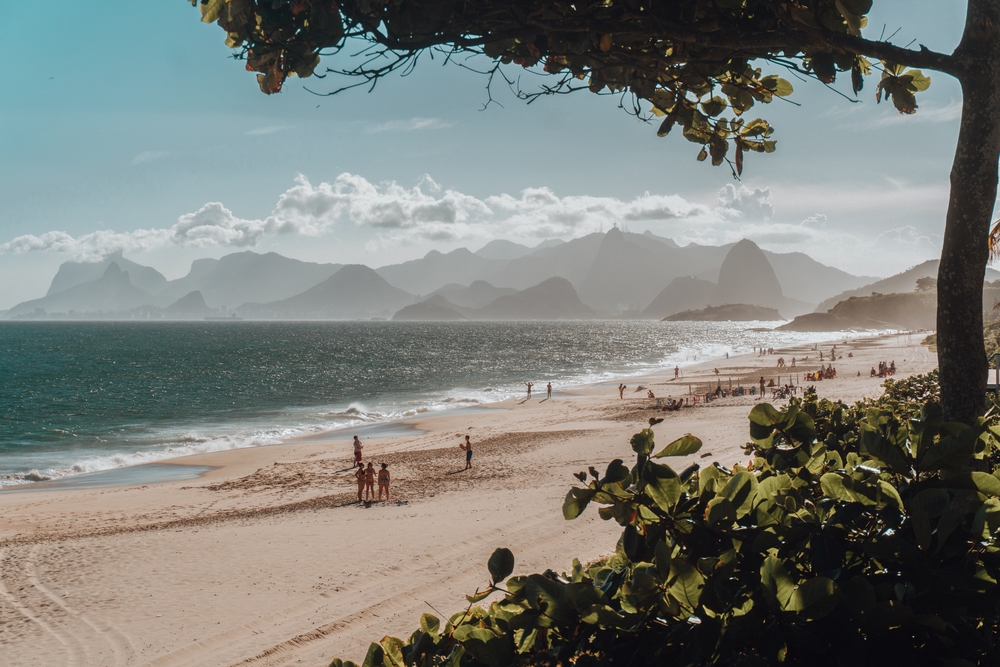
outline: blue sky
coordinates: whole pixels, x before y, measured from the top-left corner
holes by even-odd
[[[0,2],[0,52],[8,66],[0,115],[0,309],[42,294],[61,261],[91,257],[119,244],[132,260],[154,266],[171,278],[185,274],[192,259],[250,248],[316,261],[357,262],[376,267],[423,255],[431,248],[477,247],[497,236],[533,245],[549,235],[568,239],[617,222],[687,242],[722,243],[746,236],[777,252],[800,251],[854,273],[885,276],[938,254],[962,93],[954,81],[936,72],[916,116],[904,118],[874,99],[874,76],[854,105],[815,82],[794,81],[797,107],[782,102],[754,109],[777,128],[778,152],[748,157],[742,182],[734,181],[728,169],[695,162],[696,147],[677,136],[657,139],[654,128],[619,111],[616,98],[584,94],[542,99],[528,107],[498,86],[497,103],[485,109],[484,79],[465,70],[426,59],[410,77],[386,79],[370,94],[360,90],[319,98],[303,89],[330,90],[334,80],[292,79],[280,95],[263,96],[241,63],[232,59],[217,26],[203,24],[187,0],[126,3]],[[894,43],[916,42],[950,53],[960,38],[965,9],[962,0],[876,0],[867,36],[897,32]]]

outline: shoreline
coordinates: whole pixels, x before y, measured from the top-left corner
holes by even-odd
[[[22,473],[5,473],[11,477],[22,475],[28,479],[0,481],[0,494],[32,490],[39,484],[60,488],[75,488],[73,480],[78,478],[105,475],[110,485],[127,476],[117,475],[113,471],[154,466],[184,465],[182,459],[224,452],[280,446],[308,440],[327,440],[347,432],[372,433],[374,438],[412,436],[413,425],[424,418],[443,417],[453,414],[471,415],[478,410],[489,410],[516,398],[517,392],[501,389],[506,397],[485,402],[475,398],[463,399],[450,396],[442,400],[468,401],[473,404],[460,407],[437,409],[425,406],[410,408],[415,414],[404,416],[391,416],[384,420],[328,428],[287,436],[255,432],[251,434],[220,433],[202,438],[203,442],[213,442],[230,438],[241,440],[265,440],[259,444],[239,444],[223,446],[206,451],[175,454],[174,450],[193,446],[181,443],[165,444],[157,448],[124,450],[75,459],[56,471],[35,469]],[[705,356],[706,348],[682,348],[655,363],[634,372],[625,371],[616,374],[612,369],[595,371],[557,381],[560,387],[559,392],[573,392],[620,381],[637,381],[668,374],[673,366],[678,366],[683,373],[689,369],[698,369],[707,365],[727,363],[726,350],[714,350],[719,356]],[[811,344],[816,345],[844,337],[865,338],[899,334],[883,332],[790,332],[793,337],[802,336],[812,339]],[[94,467],[94,459],[137,459],[116,465]],[[287,424],[271,427],[276,432],[306,428]],[[370,411],[364,409],[364,415],[386,414],[378,406]],[[773,333],[777,330],[748,327],[743,330]],[[733,359],[754,354],[733,353]],[[317,406],[318,410],[330,410],[330,406]],[[154,478],[148,478],[146,483],[159,483]],[[345,411],[356,410],[354,402]],[[595,375],[615,379],[594,379]],[[460,390],[450,388],[446,395]],[[759,324],[759,321],[734,324]],[[165,475],[164,481],[169,481],[170,475]],[[484,390],[469,390],[480,393]]]
[[[161,667],[299,665],[327,665],[334,657],[361,661],[369,643],[386,635],[407,636],[425,612],[446,616],[467,606],[464,596],[487,584],[486,561],[496,546],[513,550],[516,573],[570,569],[572,557],[594,561],[612,552],[621,528],[589,511],[574,521],[564,521],[560,507],[577,471],[635,457],[628,441],[654,415],[665,419],[653,428],[659,447],[689,432],[703,440],[702,453],[670,463],[679,470],[690,463],[731,465],[743,461],[748,411],[757,397],[732,397],[674,412],[653,412],[645,393],[632,391],[640,383],[665,396],[672,385],[672,369],[633,380],[623,401],[613,386],[594,385],[560,393],[551,400],[510,398],[495,409],[473,415],[423,415],[411,421],[418,431],[404,436],[365,440],[364,460],[388,463],[393,476],[391,503],[357,504],[349,432],[330,438],[195,455],[182,461],[212,468],[198,478],[129,486],[0,494],[0,644],[10,667],[41,664],[112,665]],[[923,334],[856,339],[843,349],[838,379],[815,383],[822,396],[852,401],[879,392],[883,379],[855,375],[882,360],[895,360],[900,377],[934,369],[937,356],[920,344]],[[750,353],[719,361],[719,369],[773,374],[777,354],[760,358]],[[472,470],[464,471],[464,455],[456,444],[469,433],[475,446]],[[715,361],[689,367],[689,376],[704,382],[714,379]]]

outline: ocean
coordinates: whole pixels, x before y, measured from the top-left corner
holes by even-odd
[[[550,380],[556,391],[586,384],[622,379],[660,369],[751,351],[755,347],[773,347],[843,338],[843,334],[816,334],[769,331],[776,322],[720,323],[621,321],[580,322],[472,322],[450,323],[386,322],[0,322],[0,487],[165,460],[183,455],[280,443],[293,437],[396,421],[423,413],[468,408],[521,394],[526,380],[536,383],[536,393]]]

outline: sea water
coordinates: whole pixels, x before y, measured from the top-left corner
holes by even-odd
[[[280,443],[291,438],[337,429],[396,421],[419,414],[480,405],[521,394],[524,382],[534,382],[538,393],[548,381],[558,390],[601,381],[617,382],[631,376],[766,347],[843,339],[844,334],[814,334],[770,331],[778,322],[720,323],[621,321],[579,322],[472,322],[450,323],[382,322],[0,322],[0,487],[163,460],[189,454]]]

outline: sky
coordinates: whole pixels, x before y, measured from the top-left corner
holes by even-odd
[[[251,249],[319,262],[362,263],[375,268],[462,246],[475,250],[496,237],[532,246],[547,238],[571,239],[618,224],[633,232],[649,231],[685,243],[721,244],[747,238],[774,252],[805,252],[823,263],[860,275],[888,276],[939,254],[962,101],[958,83],[936,72],[915,116],[900,117],[889,103],[876,104],[874,75],[855,102],[817,82],[793,79],[794,101],[755,106],[748,115],[765,117],[776,128],[777,152],[748,156],[739,182],[727,168],[694,161],[698,148],[677,134],[658,139],[655,124],[644,123],[618,109],[618,98],[584,92],[523,103],[504,86],[494,86],[490,105],[483,76],[424,57],[410,76],[383,79],[371,93],[359,88],[330,97],[318,94],[338,87],[335,78],[290,79],[279,95],[265,96],[223,42],[225,33],[216,25],[203,24],[188,0],[122,3],[51,2],[0,2],[0,52],[8,66],[0,107],[0,310],[43,295],[62,261],[95,259],[114,249],[175,279],[186,274],[193,259]],[[892,42],[951,52],[962,36],[963,0],[877,0],[864,36],[895,35]],[[526,89],[540,78],[514,68]],[[834,87],[849,96],[849,76]]]

